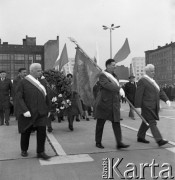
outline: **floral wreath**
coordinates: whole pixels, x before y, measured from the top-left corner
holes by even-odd
[[[71,106],[71,103],[70,98],[72,93],[71,88],[71,81],[61,72],[54,70],[47,70],[43,72],[43,75],[48,83],[48,87],[52,92],[54,94],[51,100],[51,112],[54,113],[60,113],[64,111],[66,109]]]

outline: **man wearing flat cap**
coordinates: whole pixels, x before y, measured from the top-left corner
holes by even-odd
[[[137,85],[136,87],[135,77],[134,75],[130,75],[129,80],[129,82],[125,84],[125,89],[124,87],[126,97],[127,97],[130,102],[134,105],[135,97],[136,89]],[[129,117],[133,120],[135,120],[134,113],[134,111],[132,107],[130,105]]]

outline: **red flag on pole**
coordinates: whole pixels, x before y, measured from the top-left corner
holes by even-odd
[[[116,54],[113,59],[114,59],[117,64],[119,62],[122,61],[127,58],[130,53],[130,49],[127,37],[122,47],[121,48]]]
[[[79,93],[79,94],[85,105],[92,105],[94,100],[93,93],[93,87],[97,81],[98,75],[101,71],[91,59],[87,56],[86,55],[81,49],[77,47],[75,59],[75,62],[73,76],[73,90]]]
[[[61,69],[62,69],[64,65],[68,63],[68,57],[66,44],[65,44],[61,54],[60,58],[56,60],[55,65],[54,67],[59,66],[59,71],[61,71]]]

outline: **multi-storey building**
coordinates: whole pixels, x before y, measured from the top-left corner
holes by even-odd
[[[145,51],[146,63],[146,64],[150,64],[150,63],[155,65],[155,78],[160,85],[168,84],[172,84],[175,83],[175,43],[171,42],[170,44],[166,44],[165,46],[158,46],[158,48],[154,50],[151,50]]]
[[[35,62],[41,64],[43,69],[53,68],[56,58],[54,57],[57,57],[59,52],[58,45],[59,43],[58,36],[57,39],[58,40],[53,40],[54,42],[50,43],[49,47],[47,43],[51,41],[46,42],[45,45],[36,45],[36,38],[34,37],[30,37],[26,36],[26,39],[23,39],[23,44],[21,45],[10,44],[6,42],[1,43],[1,39],[0,42],[0,71],[4,69],[7,73],[9,78],[13,79],[17,76],[18,72],[18,69],[24,67],[29,71],[29,68],[30,64]],[[53,47],[57,47],[57,51],[53,51]],[[58,41],[56,46],[54,41]],[[52,56],[48,55],[52,54]]]
[[[143,57],[135,57],[131,59],[133,60],[132,61],[130,67],[130,74],[136,75],[135,76],[136,81],[138,81],[144,74],[145,60],[145,58]]]

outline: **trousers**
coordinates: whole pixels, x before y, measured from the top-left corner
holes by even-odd
[[[105,119],[97,119],[96,127],[95,138],[96,143],[101,143],[102,139],[103,132],[104,126],[104,125],[106,121]],[[112,126],[114,134],[117,144],[120,144],[122,140],[122,136],[120,122],[112,122]]]
[[[37,153],[41,153],[45,151],[45,147],[46,133],[46,126],[39,126],[35,127],[35,129],[37,133],[36,137],[37,139]],[[21,133],[21,142],[20,140],[21,150],[23,151],[27,151],[29,147],[30,133],[31,135],[32,130],[34,129],[33,126],[31,126],[23,133]]]
[[[0,110],[0,125],[3,125],[4,123],[4,119],[5,117],[5,122],[9,122],[10,114],[10,109],[3,109],[5,110]]]
[[[150,128],[152,134],[156,142],[160,141],[162,138],[162,136],[157,126],[157,124],[156,120],[152,119],[154,120],[147,120],[147,121],[149,125],[148,127],[144,122],[142,122],[137,135],[138,138],[142,138],[145,139],[146,133],[149,128]]]

